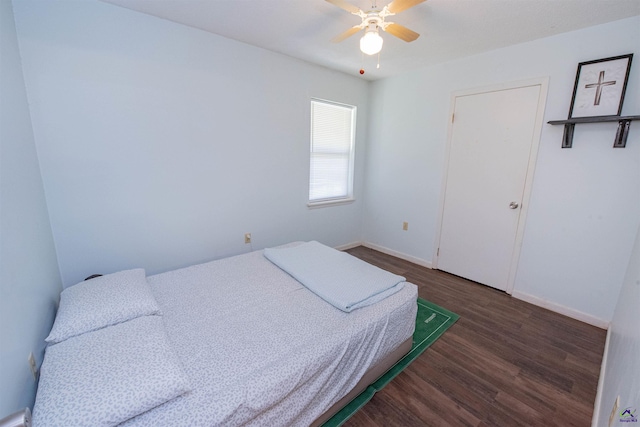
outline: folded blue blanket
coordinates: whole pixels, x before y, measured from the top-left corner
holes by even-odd
[[[406,278],[394,274],[367,263],[347,253],[333,249],[315,241],[311,241],[294,247],[278,248],[268,248],[264,250],[264,256],[293,277],[314,293],[337,308],[346,312],[375,303],[402,289]]]

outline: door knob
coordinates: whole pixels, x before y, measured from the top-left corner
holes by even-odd
[[[517,209],[519,206],[520,205],[516,202],[512,202],[509,204],[509,208],[512,209]]]

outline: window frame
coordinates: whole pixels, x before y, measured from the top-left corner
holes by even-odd
[[[338,102],[319,98],[311,98],[309,103],[310,109],[310,128],[309,133],[310,137],[309,148],[309,175],[307,205],[309,208],[313,208],[347,204],[355,201],[353,188],[354,180],[356,133],[357,113],[357,106]],[[347,188],[347,194],[343,196],[333,197],[328,197],[311,200],[311,192],[312,168],[314,149],[314,136],[313,132],[314,128],[314,103],[337,107],[350,110],[351,114],[351,132],[348,155]]]

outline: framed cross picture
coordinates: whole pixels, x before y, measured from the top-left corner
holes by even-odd
[[[607,116],[615,116],[621,114],[623,102],[633,54],[624,55],[579,63],[575,83],[569,114],[569,118]]]

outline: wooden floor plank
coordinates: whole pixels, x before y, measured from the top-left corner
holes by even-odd
[[[369,426],[472,426],[476,427],[525,426],[590,426],[606,332],[600,329],[511,297],[505,293],[438,270],[433,270],[363,247],[357,247],[347,251],[368,262],[403,276],[418,286],[420,296],[460,315],[461,319],[345,424],[350,427]]]

